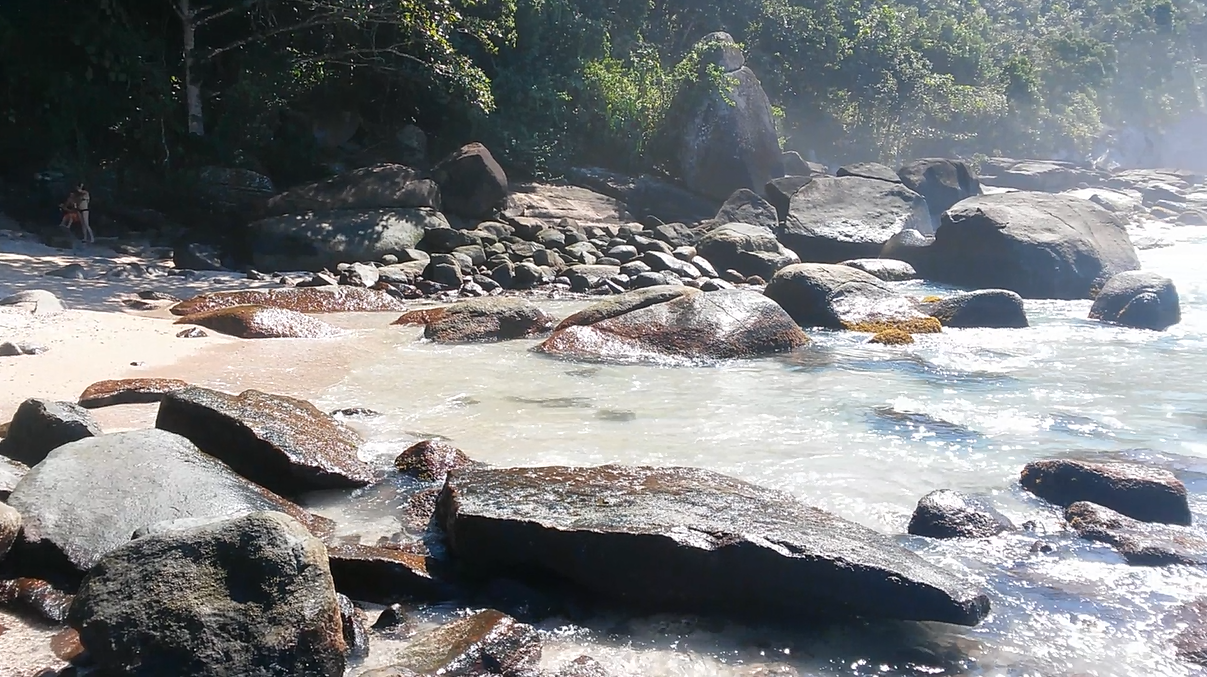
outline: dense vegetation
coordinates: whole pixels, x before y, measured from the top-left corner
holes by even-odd
[[[368,149],[390,140],[408,122],[429,132],[433,154],[470,139],[483,140],[514,167],[553,174],[570,164],[596,163],[623,169],[647,169],[660,163],[655,144],[667,105],[681,86],[701,72],[689,66],[695,41],[711,31],[726,30],[741,43],[776,108],[785,146],[830,159],[894,159],[925,154],[1086,156],[1106,127],[1160,129],[1186,110],[1202,110],[1207,53],[1207,0],[527,0],[14,0],[0,4],[0,145],[10,167],[62,169],[77,172],[118,165],[176,169],[204,164],[250,167],[290,182],[320,172],[326,156],[312,133],[313,122],[351,113],[362,121],[356,142]]]

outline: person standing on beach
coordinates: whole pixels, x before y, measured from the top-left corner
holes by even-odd
[[[95,240],[93,232],[90,226],[89,210],[90,198],[90,193],[86,190],[85,185],[81,183],[76,188],[73,194],[75,198],[76,209],[79,215],[82,228],[82,233],[84,242],[92,244]]]

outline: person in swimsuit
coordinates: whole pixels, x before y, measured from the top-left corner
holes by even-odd
[[[93,243],[95,240],[93,232],[90,226],[89,212],[90,194],[81,182],[76,188],[73,194],[82,229],[83,238],[85,243]]]
[[[78,190],[73,190],[63,202],[59,205],[63,215],[59,226],[71,233],[71,228],[74,223],[82,223],[82,216],[79,211],[78,206]]]

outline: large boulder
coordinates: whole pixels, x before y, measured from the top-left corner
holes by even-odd
[[[42,461],[52,450],[67,443],[102,434],[102,430],[87,410],[75,404],[41,399],[27,399],[19,406],[4,436],[0,441],[0,455],[27,465],[32,466]]]
[[[402,653],[401,658],[394,666],[365,673],[360,677],[417,677],[423,675],[439,675],[443,677],[477,677],[481,675],[499,675],[503,677],[539,677],[542,651],[540,636],[536,629],[498,611],[489,609],[431,630],[414,638]]]
[[[926,279],[978,289],[993,288],[1012,290],[1024,298],[1089,299],[1108,279],[1121,272],[1139,269],[1139,260],[1123,222],[1117,216],[1090,201],[1067,195],[1051,195],[1032,191],[970,197],[944,213],[932,245],[913,251],[918,260],[910,261]]]
[[[188,438],[203,451],[226,463],[239,474],[268,489],[287,495],[322,489],[353,488],[367,485],[375,479],[373,469],[356,455],[364,442],[354,430],[303,400],[251,390],[235,395],[198,387],[190,387],[166,394],[160,404],[156,427]]]
[[[591,307],[564,320],[549,338],[534,349],[553,356],[587,361],[664,362],[750,358],[791,350],[807,343],[809,339],[779,306],[757,293],[739,290],[701,291],[689,288],[657,286],[621,295]]]
[[[469,299],[446,307],[425,311],[425,338],[438,343],[458,343],[489,342],[527,338],[546,333],[553,328],[556,320],[530,302],[521,298],[492,298]],[[406,314],[395,324],[405,324]]]
[[[290,310],[303,313],[366,312],[383,311],[401,311],[406,307],[402,302],[383,292],[351,286],[331,286],[282,289],[246,290],[206,293],[176,304],[170,310],[173,315],[184,316],[225,308],[249,305]]]
[[[942,214],[963,199],[981,194],[980,184],[965,162],[958,160],[931,158],[917,160],[906,164],[898,170],[897,174],[905,186],[921,195],[925,198],[933,219],[937,222]]]
[[[959,293],[934,301],[923,302],[920,307],[924,312],[937,319],[946,327],[961,328],[1024,328],[1029,326],[1023,300],[1019,295],[1011,291],[990,289]]]
[[[423,207],[440,210],[440,190],[432,180],[423,178],[417,170],[398,164],[379,164],[350,171],[319,181],[295,187],[268,200],[263,216],[276,216],[288,214],[299,214],[314,211],[345,210],[366,210]]]
[[[24,516],[24,534],[18,548],[37,561],[56,560],[82,572],[91,569],[104,555],[127,542],[136,530],[161,521],[190,518],[220,518],[261,511],[284,512],[304,523],[317,535],[328,533],[330,523],[247,481],[215,458],[201,452],[188,439],[160,430],[141,430],[88,438],[59,447],[21,480],[7,501]]]
[[[325,322],[292,310],[251,305],[243,305],[201,312],[182,317],[174,323],[200,326],[241,339],[305,338],[330,338],[342,334],[341,330]]]
[[[1184,525],[1191,524],[1192,519],[1188,503],[1186,486],[1169,471],[1133,463],[1115,462],[1094,463],[1069,459],[1036,461],[1026,465],[1021,474],[1020,483],[1025,489],[1049,502],[1065,507],[1078,502],[1090,502],[1112,509],[1136,520]]]
[[[652,175],[628,176],[597,167],[584,168],[570,168],[567,179],[576,184],[617,200],[631,217],[637,219],[656,218],[665,223],[692,223],[712,218],[716,211],[716,202],[687,190],[683,186]]]
[[[1173,282],[1167,278],[1155,273],[1140,271],[1127,271],[1111,277],[1098,293],[1089,314],[1089,318],[1120,325],[1160,331],[1179,323],[1181,319],[1179,297]]]
[[[982,538],[1013,530],[1014,526],[1008,519],[982,499],[950,490],[937,490],[920,499],[908,525],[908,534],[941,539],[960,538]]]
[[[838,177],[856,177],[873,179],[893,183],[902,183],[901,177],[888,166],[875,162],[858,162],[839,167],[834,174]]]
[[[671,137],[671,162],[673,173],[695,192],[719,200],[725,200],[738,188],[760,190],[769,180],[783,175],[781,151],[770,102],[754,72],[744,65],[732,70],[725,70],[732,62],[720,59],[711,64],[702,61],[698,81],[684,90],[672,103],[665,127]],[[733,38],[723,33],[714,33],[701,40],[700,46],[705,49],[725,48],[734,44]],[[718,82],[710,78],[705,69],[712,65],[720,66],[726,73]]]
[[[848,615],[975,625],[989,612],[989,600],[973,585],[921,559],[886,536],[801,503],[791,496],[701,469],[610,466],[588,468],[458,469],[449,474],[436,511],[454,557],[468,570],[484,576],[533,575],[569,582],[612,603],[645,611],[689,611],[766,618],[785,616],[798,619],[804,610],[822,615]]]
[[[384,208],[359,210],[353,209],[326,210],[269,217],[249,225],[253,265],[263,271],[335,269],[342,262],[376,261],[389,254],[399,255],[416,246],[427,229],[450,226],[441,212],[426,208]]]
[[[718,224],[738,223],[764,227],[769,230],[773,229],[778,225],[779,217],[774,206],[762,197],[750,189],[743,188],[733,193],[719,209],[714,221]]]
[[[512,186],[505,211],[505,216],[533,218],[548,224],[557,224],[565,218],[583,228],[594,226],[619,225],[628,221],[625,204],[615,197],[590,189],[572,185],[527,183]]]
[[[777,229],[777,237],[787,247],[798,254],[803,261],[835,263],[851,259],[879,257],[887,241],[903,229],[913,229],[923,233],[932,232],[931,219],[925,198],[901,184],[858,176],[828,177],[816,177],[793,194],[787,218]]]
[[[772,278],[764,293],[781,306],[801,326],[878,332],[890,328],[901,329],[910,333],[936,333],[940,328],[938,322],[922,313],[913,302],[899,294],[881,280],[854,267],[831,264],[802,263],[785,267]]]
[[[1017,160],[1002,158],[994,158],[982,165],[980,181],[988,185],[1025,191],[1038,191],[1055,193],[1075,188],[1084,183],[1095,183],[1099,177],[1094,171],[1085,169],[1068,162],[1049,160]]]
[[[781,244],[769,228],[745,223],[728,223],[710,231],[696,245],[697,252],[719,270],[735,270],[747,277],[754,276],[769,280],[780,268],[801,262],[799,257]]]
[[[238,675],[265,677],[342,677],[346,668],[346,646],[340,611],[323,544],[287,514],[262,512],[190,528],[170,529],[138,538],[104,556],[85,578],[67,617],[96,666],[105,672],[136,677]]]
[[[1108,544],[1120,553],[1129,564],[1141,566],[1154,566],[1177,565],[1200,566],[1207,565],[1207,535],[1200,530],[1177,525],[1157,524],[1136,520],[1110,509],[1094,503],[1084,501],[1071,504],[1065,511],[1065,518],[1071,528],[1084,539]]]
[[[506,174],[487,148],[480,143],[472,143],[464,146],[439,162],[430,173],[440,187],[446,212],[470,218],[483,218],[491,216],[493,212],[505,206],[509,188]]]

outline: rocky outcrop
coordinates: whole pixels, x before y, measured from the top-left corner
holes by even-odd
[[[487,674],[509,677],[539,677],[542,649],[540,637],[536,629],[495,610],[485,610],[468,617],[460,619],[415,637],[407,646],[400,662],[392,667],[366,672],[361,677],[404,677],[423,675],[438,675],[450,677],[474,677]]]
[[[784,616],[799,618],[803,609],[821,615],[850,615],[975,625],[988,613],[989,601],[978,589],[900,547],[890,538],[799,502],[787,495],[701,469],[609,466],[590,468],[463,469],[451,472],[439,500],[438,515],[452,553],[465,569],[483,577],[521,573],[533,581],[545,577],[571,583],[611,604],[646,611],[685,611],[728,614],[763,619]]]
[[[915,251],[925,253],[917,260],[910,260],[926,279],[977,289],[993,288],[1014,291],[1024,298],[1087,299],[1109,279],[1123,271],[1139,269],[1139,261],[1122,220],[1092,202],[1071,196],[1021,192],[973,197],[963,201],[945,213],[932,245]]]
[[[311,490],[361,487],[374,481],[374,471],[356,455],[363,443],[359,435],[342,423],[303,400],[251,390],[235,395],[197,387],[189,387],[166,395],[160,405],[156,427],[188,438],[203,451],[228,464],[234,471],[256,483],[278,493],[293,495]]]
[[[158,403],[165,394],[188,387],[188,383],[179,379],[159,378],[136,378],[132,379],[107,380],[94,383],[86,388],[77,401],[79,406],[90,409],[126,404]]]
[[[143,536],[107,554],[85,578],[69,613],[69,624],[80,632],[80,640],[100,670],[137,677],[169,675],[184,677],[223,674],[312,677],[343,677],[347,648],[338,603],[323,544],[292,518],[279,513],[257,513],[207,525]]]
[[[815,175],[802,176],[790,174],[786,176],[773,179],[764,186],[764,194],[768,202],[775,208],[777,216],[777,222],[786,219],[790,212],[791,198],[799,189],[813,180]]]
[[[249,227],[253,265],[263,271],[333,269],[341,262],[376,261],[387,255],[397,255],[416,246],[427,229],[450,226],[440,211],[424,208],[356,209],[326,210],[270,217],[252,223]]]
[[[703,292],[693,289],[660,286],[622,295],[615,300],[593,306],[564,320],[547,340],[534,349],[552,356],[587,361],[646,362],[713,360],[747,358],[787,351],[805,344],[809,340],[778,305],[755,293],[738,290]]]
[[[426,556],[394,548],[339,543],[328,546],[329,565],[337,590],[358,600],[387,604],[400,599],[439,601],[450,598],[450,587],[432,575],[429,568],[436,563]]]
[[[406,449],[395,459],[394,465],[397,471],[425,482],[442,482],[451,470],[477,465],[475,461],[469,458],[466,454],[449,443],[438,440],[424,440]]]
[[[1076,188],[1083,183],[1097,183],[1100,176],[1092,170],[1086,169],[1069,162],[1050,160],[1017,160],[1005,158],[991,158],[988,162],[982,163],[981,182],[989,185],[1023,191],[1035,191],[1056,193]]]
[[[54,449],[68,443],[89,437],[101,435],[102,431],[89,412],[76,404],[39,399],[30,399],[23,402],[17,409],[5,435],[0,441],[0,455],[30,466],[38,464]]]
[[[342,334],[341,330],[327,323],[296,311],[250,305],[243,305],[196,313],[179,318],[175,323],[201,326],[223,334],[245,339],[303,338],[313,339],[334,337]]]
[[[879,257],[888,240],[903,229],[914,229],[924,233],[933,232],[929,212],[924,198],[900,183],[856,176],[817,177],[794,193],[791,199],[788,216],[776,231],[777,239],[807,262],[835,263],[851,259]]]
[[[1072,529],[1085,539],[1108,544],[1120,553],[1129,564],[1144,566],[1186,565],[1193,566],[1207,565],[1207,535],[1198,530],[1181,526],[1147,523],[1132,519],[1113,510],[1091,502],[1076,502],[1065,510],[1065,518]]]
[[[713,222],[719,224],[745,224],[762,227],[768,230],[774,229],[777,225],[779,220],[775,207],[752,190],[744,188],[733,193],[720,208]]]
[[[310,314],[319,313],[393,311],[400,311],[404,309],[403,303],[383,292],[349,286],[333,286],[290,289],[246,290],[202,294],[171,307],[172,314],[184,316],[230,307],[250,305],[288,310]]]
[[[640,219],[653,217],[667,224],[678,222],[692,223],[712,218],[716,211],[716,202],[691,192],[679,185],[655,176],[643,175],[632,177],[596,167],[586,168],[572,168],[568,173],[568,181],[616,199],[633,218]]]
[[[1029,326],[1022,297],[1012,291],[991,289],[960,293],[931,302],[924,302],[919,306],[924,312],[937,319],[946,327],[961,328],[1024,328]]]
[[[1089,318],[1124,326],[1161,331],[1181,322],[1179,295],[1172,281],[1155,273],[1139,271],[1127,271],[1111,277],[1097,295],[1089,314]]]
[[[423,178],[417,170],[398,164],[380,164],[353,170],[319,181],[295,187],[268,200],[264,213],[265,217],[337,210],[368,210],[423,207],[439,210],[441,206],[439,189],[433,180]]]
[[[938,223],[942,214],[962,200],[981,194],[980,183],[964,161],[936,158],[917,160],[906,164],[897,171],[897,175],[905,186],[924,197],[934,222]]]
[[[901,177],[888,166],[875,162],[860,162],[842,166],[834,173],[838,177],[853,177],[873,179],[890,183],[902,183]]]
[[[1140,521],[1185,525],[1192,524],[1185,486],[1170,472],[1132,463],[1113,462],[1095,463],[1066,459],[1031,462],[1023,469],[1020,480],[1023,488],[1051,503],[1066,507],[1078,502],[1089,502],[1104,506]]]
[[[920,536],[943,539],[958,538],[984,538],[1015,529],[1009,519],[980,499],[950,490],[938,490],[927,495],[919,501],[908,526],[908,533]]]
[[[506,174],[487,148],[479,143],[470,143],[439,162],[432,170],[432,176],[440,187],[446,212],[472,218],[483,218],[491,216],[494,211],[504,207],[508,194],[508,180]]]
[[[917,275],[915,270],[909,263],[892,259],[875,258],[873,259],[855,259],[841,262],[841,265],[852,267],[869,274],[883,281],[902,281],[914,279]]]
[[[765,290],[765,295],[783,307],[800,326],[877,332],[887,329],[898,329],[913,333],[936,333],[940,328],[937,322],[920,312],[910,300],[898,294],[880,279],[853,267],[842,265],[804,263],[786,267],[777,273]]]
[[[426,320],[424,337],[438,343],[467,343],[490,342],[528,338],[549,332],[556,320],[529,301],[515,298],[480,298],[461,302],[447,307],[424,312]],[[407,324],[405,315],[394,324]]]
[[[222,463],[200,451],[186,439],[162,430],[143,430],[88,438],[59,447],[22,479],[8,500],[24,517],[24,535],[19,546],[23,559],[65,564],[82,572],[91,569],[104,555],[127,542],[136,530],[161,521],[189,518],[220,518],[260,511],[282,511],[305,523],[314,533],[323,534],[330,530],[330,523],[243,479]]]
[[[711,231],[701,238],[696,247],[698,253],[719,270],[735,270],[746,277],[755,276],[769,280],[779,269],[800,262],[799,256],[779,243],[771,229],[745,223],[727,223]]]
[[[172,256],[174,268],[178,270],[213,271],[225,270],[220,255],[215,247],[194,243],[187,243],[173,248]]]

